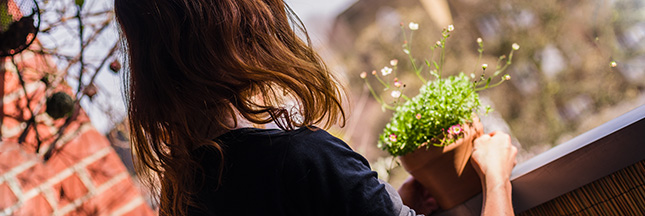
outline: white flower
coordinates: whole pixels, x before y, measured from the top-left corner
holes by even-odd
[[[415,31],[416,29],[417,31],[419,27],[418,23],[410,22],[409,25],[410,30]]]
[[[442,46],[442,42],[441,41],[437,41],[436,44],[438,46]]]
[[[516,43],[513,43],[512,45],[512,49],[515,50],[519,50],[520,49],[520,45]]]
[[[398,62],[398,60],[396,59],[394,59],[390,61],[391,66],[397,66]]]
[[[507,74],[502,78],[505,80],[510,80],[511,78],[511,76]]]
[[[385,66],[387,67],[385,67],[382,69],[381,70],[382,75],[385,76],[386,76],[392,73],[393,69],[389,67]]]
[[[410,54],[410,51],[407,49],[403,49],[403,52],[406,54]]]
[[[487,69],[488,65],[486,64],[482,64],[482,67],[484,70]]]
[[[453,25],[449,25],[447,29],[448,31],[449,32],[454,31],[454,26]]]
[[[483,42],[482,38],[477,38],[477,43],[482,43]]]
[[[401,92],[397,90],[393,90],[395,91],[392,91],[391,96],[394,98],[399,98],[401,96]]]
[[[361,74],[360,72],[360,77],[363,79],[365,79],[367,75],[367,73],[366,72],[362,72]]]
[[[616,61],[611,61],[610,66],[613,68],[617,67],[617,65]]]

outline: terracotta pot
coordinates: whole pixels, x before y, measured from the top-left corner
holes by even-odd
[[[423,147],[413,152],[400,157],[401,162],[406,171],[408,172],[428,190],[438,203],[441,208],[445,210],[449,209],[468,200],[475,195],[481,192],[481,183],[479,178],[470,161],[474,140],[483,134],[483,127],[477,116],[475,116],[472,123],[462,126],[464,130],[464,137],[444,147]]]

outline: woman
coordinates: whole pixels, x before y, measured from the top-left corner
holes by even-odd
[[[351,150],[346,144],[312,125],[320,124],[345,123],[345,114],[341,106],[340,89],[337,82],[311,47],[299,38],[295,30],[307,35],[299,20],[282,0],[115,0],[115,11],[124,39],[130,72],[127,77],[128,110],[132,144],[139,174],[154,191],[159,191],[160,211],[161,215],[406,215],[415,213],[404,205],[389,185],[380,183],[364,158]],[[473,157],[486,189],[485,211],[511,212],[509,178],[515,152],[507,136],[498,133],[478,139]],[[413,179],[400,189],[403,202],[423,213],[428,213],[428,201]],[[273,122],[283,130],[266,130],[253,127]],[[283,106],[285,100],[296,101],[297,108]]]

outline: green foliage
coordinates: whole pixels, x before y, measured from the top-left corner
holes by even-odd
[[[417,65],[416,61],[411,52],[411,47],[408,41],[412,41],[412,33],[418,29],[418,23],[409,23],[410,37],[403,43],[403,52],[407,54],[414,73],[424,84],[419,90],[419,94],[410,99],[401,92],[406,85],[395,77],[391,86],[374,71],[372,75],[384,86],[386,91],[391,91],[391,96],[397,100],[391,105],[378,95],[367,80],[369,75],[365,72],[360,73],[360,77],[365,80],[366,85],[376,100],[381,104],[383,109],[388,109],[396,111],[380,136],[378,146],[394,156],[400,156],[412,152],[421,147],[440,146],[448,145],[458,138],[463,135],[461,125],[470,122],[472,115],[480,109],[479,94],[476,92],[497,86],[510,79],[510,74],[503,75],[497,82],[492,80],[505,71],[512,62],[513,52],[521,47],[514,43],[508,57],[504,55],[500,57],[494,72],[492,76],[486,76],[487,64],[481,65],[481,76],[475,76],[474,72],[467,77],[463,72],[456,76],[442,77],[445,59],[446,43],[454,29],[452,25],[442,31],[441,38],[435,45],[431,47],[432,57],[424,61],[427,68]],[[383,78],[393,73],[396,77],[398,60],[394,59],[390,61],[391,68],[387,66],[380,70]],[[479,58],[476,64],[479,64],[484,48],[482,38],[477,39]],[[431,81],[427,81],[424,77],[425,72],[435,78]],[[433,59],[435,50],[439,50],[438,60]],[[407,39],[406,30],[402,23],[403,36]],[[490,111],[490,107],[485,107],[486,114]]]
[[[443,145],[437,139],[443,135],[449,127],[459,124],[463,124],[470,120],[472,114],[480,105],[479,96],[474,87],[473,83],[468,76],[462,74],[444,79],[437,79],[427,83],[420,88],[420,93],[397,108],[391,120],[386,126],[383,132],[380,136],[379,147],[387,151],[394,156],[400,156],[411,152],[417,149],[422,145]]]
[[[83,0],[75,0],[75,4],[80,8],[82,8],[84,4],[85,1]]]
[[[13,16],[9,13],[7,4],[6,4],[1,1],[0,2],[0,33],[6,31],[9,27],[12,22],[14,22],[13,20]]]

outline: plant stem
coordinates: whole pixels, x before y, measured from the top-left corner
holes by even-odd
[[[438,78],[442,78],[443,72],[445,61],[445,37],[441,42],[442,45],[441,46],[440,69],[440,77]]]
[[[385,103],[384,102],[380,96],[375,93],[375,92],[367,80],[365,82],[369,90],[372,95],[377,101],[380,104],[384,107],[390,110],[395,110],[395,107],[393,107]]]
[[[414,71],[417,76],[424,84],[428,82],[422,77],[420,73],[421,71],[422,70],[417,67],[415,60],[412,55],[411,49],[412,37],[414,32],[413,30],[410,34],[410,38],[408,40],[406,33],[405,34],[405,29],[402,25],[402,30],[404,39],[406,43],[404,43],[404,49],[408,51],[406,53],[409,59],[412,64]]]
[[[375,76],[380,83],[384,86],[385,86],[385,90],[389,89],[391,87],[379,77],[378,74],[373,75]]]
[[[481,43],[479,43],[480,48],[478,50],[479,53],[478,58],[475,69],[474,69],[473,73],[474,73],[478,70],[477,69],[480,65],[481,60],[483,53],[484,49],[483,48],[483,44]]]
[[[505,65],[500,69],[495,72],[493,76],[494,77],[498,75],[502,72],[506,70],[512,63],[512,61],[514,50],[510,50],[512,51],[510,52],[509,57]],[[498,62],[498,65],[499,63],[502,59],[501,58]]]
[[[486,86],[488,87],[483,87],[475,88],[475,91],[479,91],[484,90],[486,89],[495,87],[501,84],[505,81],[503,78],[502,80],[497,83],[496,83],[492,85]]]
[[[408,56],[412,64],[414,71],[417,76],[424,84],[428,82],[421,76],[420,71],[421,71],[416,65],[415,61],[412,56],[410,52],[408,55]]]

